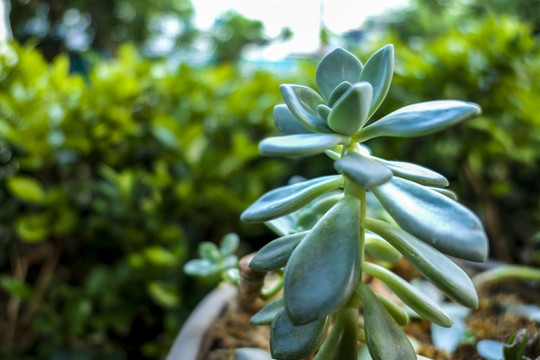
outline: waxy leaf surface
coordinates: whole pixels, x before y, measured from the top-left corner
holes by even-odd
[[[394,319],[398,325],[403,326],[407,325],[409,321],[409,317],[406,312],[395,303],[389,299],[379,294],[376,294],[379,301],[385,307],[388,312]]]
[[[343,309],[338,312],[333,326],[329,336],[324,343],[314,360],[357,360],[357,347],[358,309]]]
[[[400,277],[392,272],[378,265],[366,262],[364,262],[363,269],[365,272],[381,280],[407,305],[418,314],[430,321],[441,326],[446,327],[452,326],[452,321],[434,301],[433,301]]]
[[[375,160],[371,159],[371,158],[354,153],[349,153],[334,163],[335,169],[347,176],[360,186],[364,188],[369,189],[378,186],[387,182],[392,178],[392,171],[388,168]]]
[[[354,55],[341,48],[337,48],[324,57],[320,62],[316,71],[316,80],[317,86],[320,92],[325,99],[329,99],[330,95],[338,85],[345,81],[352,83],[357,82],[362,71],[362,64]]]
[[[396,322],[377,298],[370,288],[365,283],[359,283],[357,289],[358,293],[362,301],[364,309],[364,320],[367,344],[371,355],[374,360],[416,360],[416,354],[412,346],[403,330]]]
[[[369,219],[365,219],[362,223],[367,229],[380,235],[392,245],[407,259],[432,283],[444,293],[460,304],[470,308],[476,308],[478,305],[478,298],[472,281],[462,269],[447,257],[429,245],[403,230],[380,220]]]
[[[383,159],[375,158],[375,159],[391,169],[394,175],[416,182],[423,185],[442,187],[445,187],[449,185],[448,180],[442,175],[432,170],[413,163],[396,161],[388,161]]]
[[[368,253],[377,259],[383,261],[390,262],[394,262],[398,260],[402,257],[400,252],[397,250],[385,240],[379,236],[371,233],[366,233],[365,238],[365,248]]]
[[[261,248],[250,262],[250,268],[257,271],[264,272],[275,270],[284,267],[293,251],[307,234],[309,232],[305,231],[298,233],[289,235],[273,240]]]
[[[351,135],[357,132],[366,121],[370,106],[372,97],[372,86],[367,82],[360,82],[353,85],[344,95],[340,97],[334,105],[328,117],[328,126],[337,133],[347,135]]]
[[[344,94],[351,88],[352,84],[347,81],[344,81],[335,88],[330,95],[328,99],[327,104],[331,108],[339,98]]]
[[[308,357],[316,351],[324,339],[329,325],[329,321],[330,317],[326,317],[303,325],[294,325],[291,321],[284,308],[278,313],[271,326],[270,341],[270,345],[273,358],[286,360],[290,359],[295,360]]]
[[[317,107],[317,111],[320,117],[326,122],[331,111],[331,108],[323,104],[321,104]]]
[[[428,188],[441,194],[448,197],[453,200],[456,201],[458,201],[458,195],[453,191],[446,188],[434,187],[429,186]]]
[[[468,102],[453,100],[439,100],[420,103],[404,107],[386,116],[363,129],[360,133],[360,139],[363,141],[376,137],[383,136],[406,137],[412,137],[430,134],[444,129],[465,120],[478,116],[481,112],[480,107],[476,104]]]
[[[360,200],[350,195],[341,200],[325,214],[293,252],[286,266],[284,280],[284,294],[287,311],[294,323],[299,324],[307,323],[333,313],[343,305],[351,296],[359,276],[359,270]]]
[[[314,131],[306,126],[295,117],[289,109],[286,104],[275,105],[273,113],[274,117],[274,122],[279,132],[283,135],[303,134],[308,133],[313,133]]]
[[[394,50],[393,45],[387,45],[372,55],[368,60],[360,76],[360,81],[367,81],[373,86],[373,94],[371,106],[369,113],[368,118],[372,116],[384,100],[390,87],[394,71]]]
[[[488,241],[480,219],[471,211],[457,202],[437,192],[416,183],[394,176],[390,181],[372,190],[383,206],[396,222],[405,230],[444,253],[463,259],[482,262],[486,259],[488,251]]]
[[[318,105],[323,104],[324,102],[320,95],[310,88],[305,86],[284,84],[280,86],[280,88],[283,98],[288,107],[295,117],[306,126],[318,132],[330,132],[330,130],[324,121],[319,116],[317,110]]]
[[[326,192],[342,186],[343,182],[342,176],[338,175],[329,175],[277,188],[268,192],[263,195],[245,210],[241,215],[241,219],[246,222],[262,222],[277,218],[290,213],[305,205],[320,195]]]
[[[322,153],[327,149],[339,144],[344,144],[349,142],[351,138],[336,134],[296,134],[294,135],[290,135],[266,138],[259,143],[259,152],[264,155],[271,156],[280,156],[295,157],[315,155]]]
[[[264,306],[264,307],[251,317],[250,323],[256,325],[270,325],[273,321],[276,316],[284,307],[284,301],[282,297],[278,299],[271,302]]]

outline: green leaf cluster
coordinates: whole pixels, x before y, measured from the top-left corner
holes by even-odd
[[[199,69],[184,65],[173,69],[161,62],[142,59],[131,46],[124,46],[115,60],[96,60],[90,72],[84,76],[70,73],[70,63],[65,55],[48,64],[38,51],[29,46],[11,44],[0,57],[0,222],[2,250],[0,268],[3,274],[16,274],[12,259],[19,259],[29,265],[30,273],[3,278],[1,304],[5,306],[11,297],[22,301],[20,312],[31,311],[25,323],[9,323],[16,335],[19,353],[47,358],[71,349],[95,356],[158,356],[167,350],[189,309],[205,290],[179,276],[184,263],[202,239],[215,242],[224,232],[238,228],[240,212],[266,188],[283,179],[285,167],[277,162],[258,162],[255,139],[271,131],[271,106],[279,100],[278,86],[281,81],[271,74],[260,72],[244,75],[227,66]]]
[[[379,264],[376,259],[395,261],[403,256],[440,290],[459,304],[473,308],[478,307],[478,298],[471,279],[449,256],[474,261],[485,261],[488,253],[487,238],[480,220],[472,211],[457,202],[453,193],[445,190],[449,183],[445,177],[429,169],[410,163],[384,160],[375,156],[362,142],[379,137],[413,137],[431,134],[480,115],[480,108],[477,104],[456,100],[438,100],[409,105],[370,122],[388,92],[394,69],[393,46],[387,45],[372,55],[364,65],[351,53],[338,48],[323,58],[316,71],[316,81],[320,94],[309,87],[298,85],[281,85],[281,91],[285,103],[274,108],[275,122],[282,135],[261,140],[259,147],[261,154],[272,156],[302,157],[324,153],[333,160],[338,175],[329,175],[308,180],[302,179],[267,192],[242,212],[242,220],[249,222],[265,222],[281,236],[264,246],[249,265],[258,272],[284,269],[284,297],[271,303],[252,318],[253,323],[271,323],[271,349],[273,357],[279,359],[300,359],[315,353],[320,348],[315,360],[357,359],[357,338],[365,342],[375,360],[416,359],[415,351],[401,328],[408,320],[407,314],[389,300],[376,295],[362,280],[363,272],[383,281],[413,311],[432,322],[445,327],[452,327],[452,321],[439,305],[399,276]],[[379,209],[380,217],[368,217],[368,192],[373,207]],[[324,343],[330,317],[335,317],[335,325]],[[361,309],[364,319],[364,328],[358,328],[358,316]],[[367,258],[367,252],[376,258]]]

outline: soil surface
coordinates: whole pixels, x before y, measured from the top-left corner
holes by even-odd
[[[540,289],[529,284],[513,282],[486,289],[479,292],[480,303],[478,309],[471,312],[466,321],[467,327],[473,335],[470,342],[466,344],[461,344],[454,354],[449,354],[433,346],[430,331],[430,323],[425,320],[412,320],[405,328],[407,334],[417,339],[421,344],[419,354],[435,360],[483,360],[476,352],[476,342],[485,339],[491,339],[506,342],[512,333],[520,329],[527,329],[530,339],[525,355],[532,359],[540,356],[540,329],[538,324],[526,317],[516,315],[505,312],[503,304],[528,304],[540,306]],[[260,348],[269,351],[269,326],[256,326],[249,324],[249,319],[257,311],[245,311],[239,308],[235,303],[231,303],[213,330],[214,338],[211,351],[203,360],[235,360],[233,348],[244,347]]]

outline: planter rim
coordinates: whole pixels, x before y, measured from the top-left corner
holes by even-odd
[[[175,341],[166,359],[167,360],[201,360],[203,352],[207,351],[211,344],[209,340],[206,336],[211,328],[212,325],[221,314],[231,299],[237,295],[237,287],[225,282],[215,289],[203,299],[191,314],[185,323]]]

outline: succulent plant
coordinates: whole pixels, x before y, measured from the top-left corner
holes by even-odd
[[[406,312],[390,300],[374,292],[364,280],[370,277],[379,278],[412,310],[433,323],[447,327],[452,325],[450,318],[436,303],[381,264],[395,261],[403,256],[447,296],[463,306],[477,308],[478,300],[473,283],[466,274],[449,256],[478,262],[485,261],[488,251],[487,238],[480,219],[457,201],[454,193],[446,188],[450,184],[443,175],[413,163],[378,159],[362,142],[379,137],[414,137],[433,133],[480,114],[480,107],[473,103],[455,100],[430,101],[404,107],[378,119],[370,120],[388,93],[393,74],[394,54],[393,45],[387,45],[372,55],[364,65],[352,54],[338,47],[321,60],[316,71],[316,81],[319,92],[302,85],[280,85],[285,104],[274,106],[274,119],[281,136],[264,139],[259,146],[260,153],[269,156],[300,157],[326,153],[334,163],[337,174],[293,182],[265,193],[242,213],[241,220],[252,223],[264,222],[281,236],[263,247],[249,264],[256,271],[284,270],[284,295],[266,306],[251,319],[254,324],[271,324],[271,352],[274,359],[302,359],[317,352],[316,360],[357,359],[357,340],[365,342],[374,360],[417,359],[417,355],[401,327],[409,321]],[[363,317],[363,326],[358,326],[360,313]],[[332,319],[333,327],[326,336]]]

